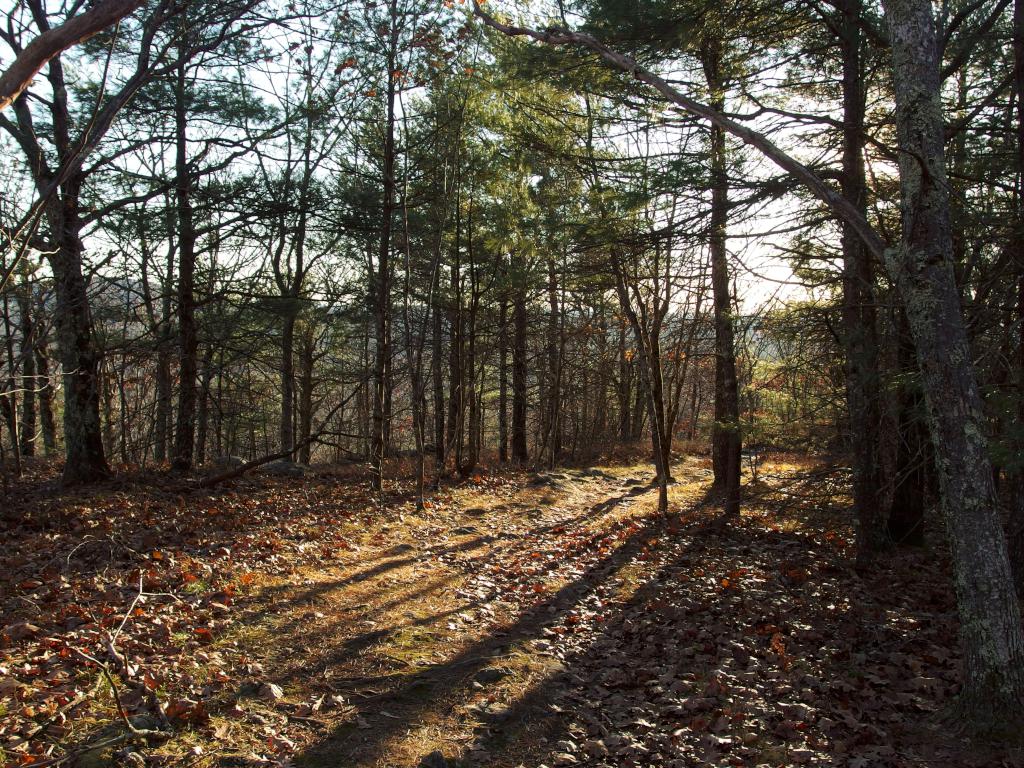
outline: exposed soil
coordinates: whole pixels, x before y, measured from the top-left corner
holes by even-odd
[[[900,552],[864,575],[853,570],[844,475],[830,466],[794,457],[774,457],[747,486],[748,504],[738,526],[714,526],[718,508],[705,497],[710,475],[701,459],[678,464],[669,517],[655,515],[650,471],[642,466],[481,475],[437,495],[418,513],[403,487],[395,487],[383,506],[369,497],[359,470],[320,472],[304,479],[258,477],[207,492],[181,493],[166,478],[140,476],[71,494],[60,493],[47,477],[25,480],[12,492],[0,579],[0,745],[8,765],[46,765],[65,757],[80,765],[498,766],[991,766],[1024,764],[1018,748],[963,743],[939,716],[959,688],[956,618],[942,547]],[[119,715],[110,684],[135,728],[169,729],[167,738],[132,737]]]

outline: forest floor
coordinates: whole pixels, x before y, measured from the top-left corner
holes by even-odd
[[[901,552],[864,574],[853,570],[844,472],[812,459],[778,455],[763,462],[756,482],[747,477],[747,501],[741,523],[723,530],[709,524],[718,512],[705,498],[711,476],[705,460],[687,458],[674,468],[670,516],[657,516],[650,471],[642,465],[482,474],[438,494],[418,513],[406,488],[396,487],[384,506],[369,498],[361,469],[323,469],[306,478],[251,477],[207,491],[183,491],[165,476],[136,474],[88,489],[62,492],[44,468],[9,492],[0,558],[0,766],[103,765],[360,767],[525,766],[1021,766],[1020,749],[965,742],[938,716],[959,687],[956,617],[943,547]],[[128,731],[132,728],[168,732],[148,740]]]

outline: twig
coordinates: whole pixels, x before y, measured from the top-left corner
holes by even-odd
[[[171,737],[172,733],[164,731],[152,731],[140,729],[135,729],[111,738],[97,742],[66,754],[60,757],[40,762],[32,763],[33,768],[49,768],[75,759],[85,754],[137,740],[160,739],[166,740]]]

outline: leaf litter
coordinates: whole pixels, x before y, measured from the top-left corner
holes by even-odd
[[[702,501],[708,475],[701,462],[689,460],[676,472],[685,481],[672,488],[673,515],[658,517],[640,467],[530,474],[485,472],[433,496],[425,510],[415,511],[409,487],[397,486],[384,507],[370,497],[360,476],[327,472],[303,479],[263,478],[208,492],[177,495],[151,475],[69,494],[45,493],[46,483],[14,489],[0,564],[0,742],[4,766],[50,765],[70,757],[84,765],[418,765],[429,759],[447,765],[537,766],[1010,766],[1023,765],[1019,752],[987,745],[964,747],[940,728],[936,716],[958,691],[960,662],[955,609],[942,547],[899,553],[863,575],[851,568],[850,533],[841,510],[786,510],[773,493],[758,494],[737,527],[708,526],[715,509]],[[802,466],[778,462],[773,479],[797,484]],[[86,751],[113,740],[106,753]],[[117,739],[135,732],[161,736]]]

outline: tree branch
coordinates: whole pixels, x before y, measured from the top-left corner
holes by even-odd
[[[88,11],[72,18],[58,27],[46,30],[36,37],[16,56],[15,60],[0,77],[0,110],[5,109],[21,94],[40,70],[49,62],[65,50],[84,41],[110,26],[143,5],[144,0],[106,0]]]
[[[481,9],[478,0],[474,0],[474,14],[490,27],[510,37],[525,37],[554,46],[578,45],[597,53],[603,60],[656,89],[670,101],[690,113],[706,120],[756,149],[803,185],[855,231],[872,254],[882,259],[887,245],[866,219],[847,199],[830,187],[815,173],[780,148],[764,135],[734,121],[715,109],[683,94],[662,78],[641,66],[630,57],[613,50],[590,35],[557,28],[540,31],[499,22]]]

